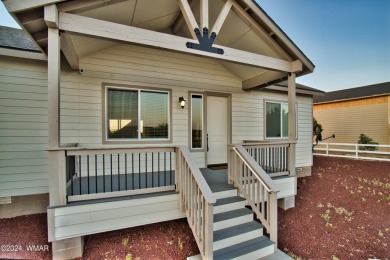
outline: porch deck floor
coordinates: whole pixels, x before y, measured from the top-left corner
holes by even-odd
[[[233,185],[228,184],[228,176],[227,169],[214,170],[207,168],[201,168],[200,170],[206,181],[210,187],[210,188],[213,192],[217,192],[229,190],[234,189]]]
[[[175,171],[162,171],[158,173],[155,172],[127,174],[127,177],[125,174],[115,175],[108,175],[102,176],[102,175],[86,177],[87,176],[78,177],[68,182],[67,193],[68,196],[76,195],[91,194],[113,192],[131,190],[143,189],[161,187],[175,185]]]

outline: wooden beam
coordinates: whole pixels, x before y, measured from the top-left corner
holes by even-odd
[[[291,71],[295,73],[301,72],[303,68],[303,65],[301,61],[300,60],[296,60],[292,62],[292,67]]]
[[[297,114],[296,107],[296,73],[290,73],[288,77],[288,141],[290,145],[288,152],[288,169],[291,176],[295,176],[296,154],[296,112]]]
[[[183,26],[185,22],[181,11],[179,11],[179,13],[177,17],[172,26],[172,30],[173,34],[177,34],[178,32]],[[191,6],[191,5],[193,1],[194,0],[188,0],[189,5]]]
[[[227,0],[227,1],[224,5],[215,22],[211,31],[211,33],[214,32],[218,35],[219,32],[229,13],[231,9],[233,2],[232,4],[232,0]]]
[[[47,43],[48,37],[48,32],[46,28],[45,30],[37,32],[32,34],[32,36],[34,39],[40,46],[45,45],[46,41]]]
[[[242,89],[245,90],[256,89],[258,86],[280,79],[287,76],[285,72],[273,71],[267,71],[263,73],[246,80],[245,79],[242,83]]]
[[[247,12],[247,11],[242,8],[237,2],[233,1],[233,5],[235,13],[249,26],[252,30],[270,46],[277,54],[287,60],[291,61],[293,60],[281,46],[275,42],[272,38]]]
[[[74,1],[69,1],[62,3],[58,4],[57,7],[59,12],[63,12],[78,13],[83,12],[110,5],[126,1],[128,0],[72,0]]]
[[[179,6],[181,10],[183,16],[185,20],[190,32],[193,39],[197,39],[197,37],[194,30],[195,28],[199,28],[193,13],[189,4],[187,0],[178,0]]]
[[[291,62],[266,56],[217,45],[212,46],[224,49],[224,55],[192,49],[186,47],[186,42],[198,43],[197,41],[185,38],[134,27],[95,19],[66,13],[59,13],[59,28],[70,33],[83,34],[98,37],[143,45],[158,48],[176,51],[184,53],[197,55],[231,62],[278,71],[291,72]]]
[[[44,7],[44,19],[46,24],[49,28],[53,28],[58,29],[58,12],[57,8],[55,4],[51,5],[49,5]]]
[[[209,1],[207,0],[200,0],[200,28],[199,28],[202,33],[203,33],[203,28],[205,28],[205,27],[209,29]]]
[[[15,13],[35,8],[52,4],[54,4],[65,1],[65,0],[16,0],[3,0],[3,4],[4,4],[9,13]]]
[[[40,21],[44,19],[44,13],[42,9],[39,9],[29,12],[18,14],[18,17],[21,24],[25,25]]]
[[[62,33],[60,37],[60,43],[61,49],[70,66],[73,70],[79,70],[79,59],[73,43],[69,34],[63,33]]]
[[[59,128],[59,91],[60,79],[59,81],[60,73],[60,45],[59,30],[52,28],[48,28],[48,142],[49,148],[58,148],[60,143]]]

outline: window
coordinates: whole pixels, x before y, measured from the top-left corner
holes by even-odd
[[[169,133],[169,91],[157,91],[141,89],[135,89],[115,87],[105,87],[106,103],[106,116],[105,120],[106,136],[107,141],[127,141],[152,140],[167,140],[170,138]]]
[[[288,103],[282,102],[266,102],[266,138],[288,138]]]
[[[191,128],[190,126],[191,132],[191,149],[203,149],[203,137],[204,133],[203,128],[204,128],[203,119],[203,95],[201,94],[191,94]]]

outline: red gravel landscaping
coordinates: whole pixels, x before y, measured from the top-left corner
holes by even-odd
[[[290,254],[303,259],[366,259],[371,258],[390,259],[390,162],[380,162],[346,159],[342,158],[314,157],[314,164],[312,176],[298,179],[298,194],[296,198],[296,207],[287,211],[279,210],[278,228],[279,232],[279,248]]]
[[[298,194],[296,198],[296,207],[285,211],[279,209],[279,248],[285,251],[296,259],[330,259],[334,260],[378,258],[384,260],[390,260],[390,163],[337,158],[315,157],[312,176],[298,179]],[[179,260],[199,253],[191,231],[185,219],[92,235],[85,238],[85,246],[83,259],[166,259]],[[0,245],[16,246],[22,250],[17,252],[1,250],[0,258],[35,259],[51,259],[51,245],[47,242],[47,231],[46,214],[36,214],[9,219],[0,219]],[[30,251],[26,250],[29,245],[47,246],[49,250]]]

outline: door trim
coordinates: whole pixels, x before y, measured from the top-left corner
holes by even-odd
[[[232,142],[232,94],[227,93],[217,92],[206,91],[205,94],[205,127],[206,139],[207,137],[208,130],[207,121],[207,114],[208,110],[207,105],[207,98],[208,96],[221,97],[226,97],[227,99],[227,112],[228,110],[227,119],[228,124],[227,135],[228,137],[227,144],[231,144]],[[205,149],[205,164],[206,168],[208,164],[207,159],[208,161],[207,154],[207,149]],[[206,140],[206,148],[207,146],[207,138]]]

